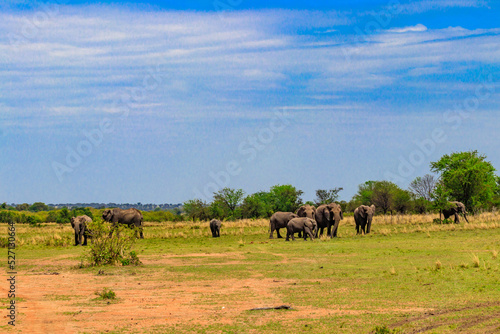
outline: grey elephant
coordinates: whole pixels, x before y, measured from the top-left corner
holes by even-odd
[[[357,234],[362,234],[360,233],[366,234],[370,233],[371,227],[372,219],[375,213],[375,205],[368,206],[364,205],[361,205],[354,210],[354,218],[356,226],[356,230]]]
[[[299,217],[306,217],[315,220],[316,207],[315,207],[311,205],[304,205],[300,207],[299,208],[296,213]],[[302,237],[302,233],[300,231],[298,235],[300,237]]]
[[[451,201],[453,202],[449,202],[449,204],[448,208],[442,210],[445,219],[447,219],[452,216],[455,218],[454,223],[459,223],[459,213],[463,214],[464,217],[467,222],[468,223],[469,223],[467,217],[465,205],[463,203],[456,201]]]
[[[327,228],[327,236],[332,237],[332,238],[337,236],[338,227],[340,222],[343,218],[343,213],[340,205],[333,203],[328,204],[324,204],[319,206],[316,210],[315,216],[318,228],[315,236],[322,235],[324,228]]]
[[[212,237],[220,237],[221,221],[216,219],[212,219],[210,222],[210,228],[212,233]]]
[[[314,235],[316,228],[316,221],[312,219],[305,217],[297,217],[299,218],[294,218],[290,220],[287,224],[287,232],[286,241],[289,241],[290,236],[295,242],[294,233],[303,232],[304,240],[307,240],[307,235],[314,241]]]
[[[282,237],[279,232],[280,227],[281,228],[286,228],[289,221],[294,218],[299,218],[297,217],[299,216],[292,212],[276,212],[271,216],[270,221],[270,239],[273,239],[273,234],[274,230],[276,230],[277,236],[278,238],[282,238]]]
[[[87,224],[91,222],[92,222],[92,220],[89,216],[85,215],[80,215],[82,216],[72,217],[71,220],[71,225],[74,230],[75,244],[75,246],[86,246],[87,244],[87,239],[89,232]]]
[[[104,210],[102,216],[103,220],[113,223],[112,224],[115,229],[119,224],[125,224],[131,228],[136,227],[139,229],[140,235],[141,240],[144,238],[143,231],[143,217],[142,213],[138,210],[134,208],[124,210],[119,208],[110,209]]]

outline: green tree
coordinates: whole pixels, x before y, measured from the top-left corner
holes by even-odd
[[[39,202],[35,202],[29,207],[29,211],[36,212],[44,211],[48,211],[49,209],[49,208],[45,203]]]
[[[339,188],[335,188],[328,190],[324,189],[320,189],[316,190],[316,195],[315,204],[318,205],[327,204],[338,201],[339,195],[338,193],[344,189],[340,186]]]
[[[393,207],[397,212],[401,213],[405,213],[410,210],[412,205],[411,198],[411,194],[409,191],[401,189],[398,186],[397,188],[393,190]]]
[[[190,219],[195,220],[208,220],[209,218],[209,211],[207,203],[200,199],[192,199],[194,200],[189,200],[183,203],[183,209]]]
[[[56,223],[61,224],[70,224],[72,215],[70,211],[65,207],[63,207],[60,211],[56,219]]]
[[[232,189],[226,187],[214,193],[214,200],[212,204],[214,205],[214,208],[218,214],[221,208],[222,214],[226,217],[216,216],[218,218],[227,218],[225,217],[235,218],[235,211],[239,204],[240,205],[243,199],[244,195],[244,191],[241,189]]]
[[[395,184],[389,181],[378,181],[373,184],[372,196],[371,200],[374,205],[382,210],[384,214],[394,209],[394,200],[396,193],[400,188]]]
[[[248,196],[243,200],[242,209],[242,213],[243,217],[248,218],[268,218],[272,215],[273,211],[272,204],[270,198],[270,194],[267,192],[258,192]]]
[[[452,198],[465,204],[468,209],[474,212],[481,207],[485,207],[492,199],[497,186],[496,182],[495,169],[491,163],[486,160],[486,156],[479,154],[477,150],[472,151],[453,153],[449,155],[444,155],[438,162],[431,162],[431,171],[439,173],[444,190],[448,191]]]
[[[441,180],[439,180],[432,195],[433,201],[432,207],[440,212],[440,220],[441,218],[442,210],[448,208],[450,204],[450,191],[446,188]]]
[[[291,185],[276,185],[271,188],[269,193],[270,195],[270,200],[272,204],[273,212],[279,211],[288,212],[294,212],[301,206],[302,202],[301,196],[303,193],[303,191],[297,189]]]
[[[29,204],[25,203],[21,204],[16,205],[16,210],[19,211],[27,211],[29,208],[30,207]]]
[[[356,206],[363,205],[369,205],[373,204],[372,201],[373,193],[376,182],[377,181],[367,181],[364,183],[359,185],[358,187],[358,191],[354,196],[352,201],[353,206],[358,207]]]

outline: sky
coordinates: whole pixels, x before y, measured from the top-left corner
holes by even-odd
[[[339,199],[350,200],[360,184],[370,180],[389,180],[406,189],[412,180],[429,172],[429,164],[443,155],[461,151],[477,150],[500,169],[499,131],[500,83],[500,2],[483,0],[357,1],[256,1],[244,0],[176,1],[30,1],[16,0],[0,4],[0,203],[51,203],[101,202],[130,203],[178,203],[195,198],[211,201],[213,192],[225,187],[242,188],[248,195],[281,184],[291,184],[304,191],[303,200],[314,200],[316,189],[343,188]]]

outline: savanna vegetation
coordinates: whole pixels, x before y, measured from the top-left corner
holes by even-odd
[[[240,189],[225,188],[215,193],[211,203],[196,199],[185,202],[182,211],[144,211],[144,239],[136,239],[134,231],[121,227],[114,229],[101,219],[102,209],[85,208],[53,209],[41,203],[13,207],[3,204],[0,213],[0,246],[7,247],[7,222],[16,221],[16,250],[18,278],[22,282],[17,293],[19,312],[17,327],[0,324],[0,329],[6,332],[105,333],[292,333],[305,331],[313,333],[453,333],[457,332],[492,333],[500,331],[500,292],[498,281],[500,274],[500,214],[497,210],[500,195],[499,178],[485,157],[474,151],[447,155],[430,165],[434,175],[417,176],[406,191],[390,181],[368,181],[361,184],[350,202],[338,201],[342,188],[318,189],[314,201],[303,202],[302,191],[290,185],[276,185],[265,191],[247,195]],[[276,211],[294,211],[302,204],[318,205],[337,201],[345,213],[334,240],[324,236],[313,241],[269,239],[269,216]],[[92,218],[89,246],[74,248],[73,231],[68,220],[82,213]],[[360,204],[377,206],[370,235],[356,235],[354,217],[350,213]],[[442,220],[440,213],[452,199],[467,203],[470,220],[454,224],[449,220]],[[222,219],[221,238],[212,238],[208,220],[212,218]],[[271,309],[286,304],[290,309]]]

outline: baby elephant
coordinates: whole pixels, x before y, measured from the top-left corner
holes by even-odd
[[[72,226],[74,230],[75,240],[75,246],[82,245],[84,246],[87,245],[88,230],[87,225],[88,223],[92,222],[92,219],[86,215],[81,215],[83,216],[72,217],[71,220],[71,226]],[[82,237],[83,239],[83,244],[82,241]]]
[[[221,221],[216,219],[214,219],[210,221],[210,227],[212,234],[213,237],[220,237]]]
[[[307,234],[314,241],[314,234],[317,228],[317,225],[315,220],[305,217],[300,217],[298,218],[294,218],[289,221],[287,225],[287,232],[286,241],[289,241],[289,236],[295,241],[294,233],[303,232],[304,240],[307,240]]]

